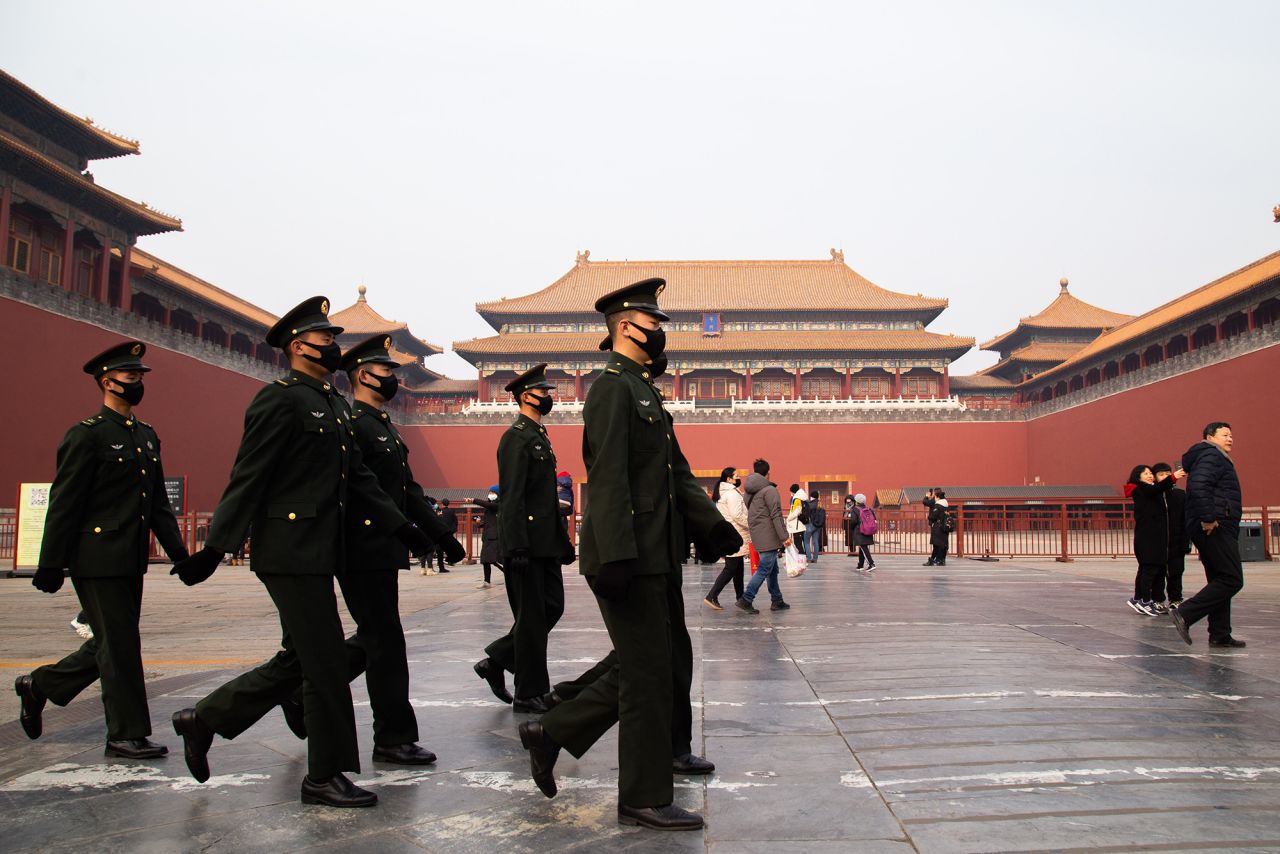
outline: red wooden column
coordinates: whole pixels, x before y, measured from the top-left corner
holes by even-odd
[[[793,388],[793,398],[797,400],[801,400],[802,390],[802,380],[801,369],[797,368],[795,372]]]
[[[680,370],[678,368],[674,370],[673,377],[673,388],[672,392],[674,400],[680,400],[682,397],[682,379]]]
[[[745,387],[746,397],[749,401],[754,399],[751,369],[747,366],[745,374]]]
[[[163,325],[167,328],[171,328],[172,310],[168,304],[163,305]]]
[[[901,368],[899,364],[895,369],[894,379],[892,393],[892,397],[900,400],[902,396],[901,377]]]
[[[204,323],[203,319],[199,317],[195,317],[195,328],[194,337],[198,340],[203,340],[203,327]],[[287,362],[287,356],[286,358],[286,364]]]
[[[582,373],[580,368],[575,370],[574,389],[575,400],[583,400],[582,377]]]
[[[483,374],[483,370],[478,370],[477,402],[487,402],[487,384]]]
[[[944,369],[942,377],[942,392],[941,397],[946,398],[950,396],[949,375],[949,366],[944,365]]]
[[[65,290],[70,291],[74,289],[73,273],[74,269],[74,240],[76,228],[74,219],[68,218],[63,244],[63,264],[61,278],[61,287]]]
[[[120,293],[120,310],[127,312],[131,311],[132,305],[131,280],[131,257],[132,247],[126,243],[122,248],[121,280]]]
[[[0,254],[0,264],[7,264],[8,241],[10,224],[11,187],[5,186],[0,189]]]
[[[843,399],[851,399],[852,386],[851,383],[851,367],[846,367],[843,385]]]
[[[92,296],[95,301],[102,303],[107,301],[109,293],[108,285],[111,254],[111,241],[103,237],[97,274]]]
[[[1257,328],[1256,317],[1257,308],[1246,312],[1247,320],[1248,324],[1247,327],[1250,332]]]

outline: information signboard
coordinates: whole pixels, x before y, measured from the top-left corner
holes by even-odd
[[[186,495],[186,477],[166,477],[164,482],[167,495],[171,508],[176,515],[182,515],[186,513],[185,499]]]
[[[50,483],[20,483],[19,487],[15,543],[14,570],[33,569],[37,567],[45,520],[49,502]]]

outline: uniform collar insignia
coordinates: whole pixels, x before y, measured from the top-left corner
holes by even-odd
[[[111,447],[114,450],[122,450],[124,446],[123,444],[112,444]]]
[[[389,437],[385,435],[379,435],[377,438],[381,441],[388,441]]]
[[[146,443],[147,448],[149,449],[153,449],[153,445],[151,441],[149,439]]]
[[[651,400],[647,399],[643,399],[639,401],[640,405],[645,406],[647,406],[651,404]]]
[[[319,419],[324,417],[325,413],[322,411],[311,411],[310,414]]]
[[[535,450],[540,450],[542,449],[542,445],[538,444],[535,444],[534,447]]]

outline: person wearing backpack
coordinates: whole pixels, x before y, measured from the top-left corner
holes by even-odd
[[[859,493],[854,496],[854,502],[850,529],[853,547],[857,550],[859,561],[856,570],[870,572],[877,568],[869,547],[875,543],[874,537],[878,530],[878,522],[874,510],[867,506],[865,494]]]
[[[819,494],[816,490],[810,492],[809,500],[804,503],[804,515],[805,521],[803,541],[804,549],[808,563],[816,563],[821,549],[821,538],[825,522],[825,510],[821,505]]]
[[[931,556],[924,566],[944,566],[949,547],[949,536],[952,526],[948,503],[943,490],[935,489],[928,492],[923,502],[928,508],[928,521],[930,532]]]

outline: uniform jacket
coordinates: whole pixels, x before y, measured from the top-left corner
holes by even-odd
[[[376,478],[381,491],[392,500],[403,514],[418,525],[434,543],[445,534],[445,526],[426,500],[423,490],[415,480],[408,459],[409,450],[386,411],[355,401],[351,407],[351,425],[364,462]],[[365,524],[365,505],[357,494],[352,494],[352,513],[347,514],[346,548],[348,569],[352,571],[398,569],[406,569],[409,565],[409,550],[394,535]]]
[[[1242,513],[1242,496],[1240,484],[1234,464],[1228,455],[1210,442],[1203,441],[1194,445],[1182,457],[1182,467],[1187,473],[1185,514],[1184,519],[1186,535],[1189,539],[1193,531],[1198,531],[1201,522],[1219,521],[1224,533],[1237,537]]]
[[[783,522],[780,500],[777,488],[764,476],[754,472],[744,482],[751,540],[757,551],[762,553],[779,549],[790,535]]]
[[[1168,560],[1170,539],[1169,520],[1166,496],[1174,485],[1173,477],[1150,484],[1142,483],[1135,484],[1129,483],[1124,484],[1124,492],[1133,501],[1134,527],[1134,553],[1138,562],[1148,564],[1165,564]]]
[[[66,434],[57,451],[56,473],[51,488],[38,565],[71,569],[72,578],[138,576],[146,573],[151,531],[171,560],[185,557],[187,552],[165,490],[159,439],[152,427],[134,417],[126,418],[105,405],[98,414],[76,424]]]
[[[472,501],[484,510],[482,525],[482,545],[480,559],[481,563],[501,563],[503,558],[498,515],[501,499],[493,500],[486,498],[477,498]]]
[[[678,570],[682,551],[687,554],[686,530],[699,542],[722,517],[704,489],[696,481],[676,439],[671,415],[663,408],[661,392],[654,386],[648,368],[614,352],[601,376],[591,385],[584,407],[583,453],[590,491],[582,524],[579,548],[580,573],[593,577],[603,563],[637,559],[635,574],[660,574]]]
[[[717,508],[723,517],[731,523],[743,540],[743,547],[729,557],[744,557],[748,555],[751,541],[748,514],[744,499],[740,492],[731,485],[722,483],[720,486],[719,499],[716,504]]]
[[[331,575],[345,571],[348,520],[390,535],[409,520],[379,486],[377,478],[366,465],[354,432],[349,406],[330,384],[293,370],[288,376],[267,385],[257,394],[246,411],[244,432],[229,480],[212,519],[207,546],[225,552],[234,551],[252,523],[251,569],[263,575]],[[358,514],[349,503],[353,498],[359,506]]]
[[[545,428],[539,423],[521,414],[502,436],[497,451],[500,502],[498,512],[498,530],[503,549],[507,554],[525,549],[531,557],[560,559],[571,551],[567,531],[559,511],[556,480],[556,459]]]

